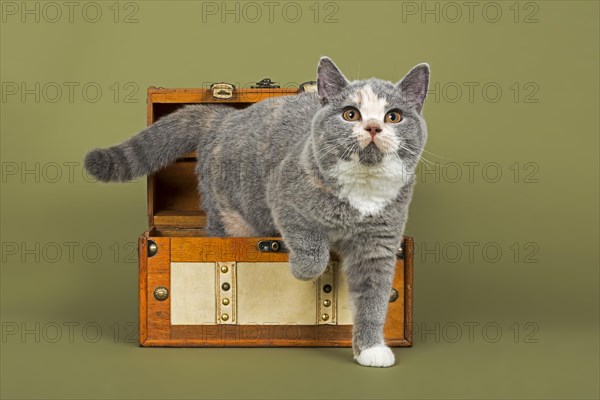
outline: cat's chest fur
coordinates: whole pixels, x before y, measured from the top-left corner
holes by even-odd
[[[359,163],[355,160],[340,160],[337,165],[335,174],[339,187],[337,194],[338,198],[345,200],[364,217],[374,215],[380,212],[392,201],[397,197],[402,187],[408,180],[408,175],[402,160],[393,156],[386,156],[381,163],[373,166],[367,166]]]

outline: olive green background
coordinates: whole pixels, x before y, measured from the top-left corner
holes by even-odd
[[[254,23],[254,10],[239,2],[240,22],[234,16],[204,15],[202,1],[95,2],[103,13],[99,22],[86,22],[81,13],[93,19],[96,6],[77,1],[73,21],[38,1],[40,21],[11,13],[23,3],[3,1],[1,31],[1,153],[2,163],[1,398],[564,398],[590,399],[599,397],[598,197],[599,193],[599,5],[598,1],[477,2],[471,22],[463,3],[370,1],[320,2],[315,23],[315,2],[277,2],[272,23],[262,2],[263,16]],[[407,229],[418,244],[415,263],[415,346],[395,350],[397,365],[389,369],[365,369],[352,362],[351,349],[143,349],[136,346],[137,270],[134,241],[145,228],[145,180],[116,186],[88,182],[80,164],[87,149],[119,143],[146,125],[145,90],[150,85],[169,87],[200,87],[219,80],[246,85],[268,76],[284,85],[313,80],[319,56],[331,56],[350,79],[376,77],[397,81],[417,62],[431,63],[432,89],[424,110],[430,134]],[[440,10],[438,15],[413,15],[414,7]],[[302,12],[299,22],[290,22],[296,4]],[[21,83],[34,92],[21,98]],[[456,17],[456,5],[462,8],[462,16]],[[95,87],[103,91],[96,100]],[[69,99],[68,85],[75,89]]]

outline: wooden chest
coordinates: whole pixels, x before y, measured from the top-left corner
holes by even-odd
[[[141,346],[233,346],[332,346],[351,347],[352,333],[352,319],[346,283],[335,255],[325,273],[313,282],[300,281],[291,276],[285,245],[280,238],[223,238],[207,237],[203,229],[206,219],[200,203],[195,172],[196,154],[186,154],[175,163],[148,178],[148,229],[139,239],[139,338]],[[148,91],[148,125],[186,104],[207,103],[225,103],[240,108],[274,96],[296,95],[299,89],[260,88],[252,89],[206,89],[167,89],[150,87]],[[399,250],[395,275],[384,332],[386,343],[391,346],[412,346],[412,332],[413,240],[407,237]]]

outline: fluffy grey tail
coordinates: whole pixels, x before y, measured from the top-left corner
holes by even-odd
[[[123,182],[153,173],[174,162],[179,156],[195,150],[199,142],[199,135],[210,126],[220,119],[220,115],[227,107],[220,105],[193,105],[186,107],[160,119],[155,123],[121,144],[109,148],[92,150],[86,154],[84,164],[87,171],[98,180],[105,182]]]

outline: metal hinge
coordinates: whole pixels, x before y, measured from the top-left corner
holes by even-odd
[[[280,86],[275,82],[274,82],[269,78],[265,78],[250,87],[252,88],[280,88]]]

